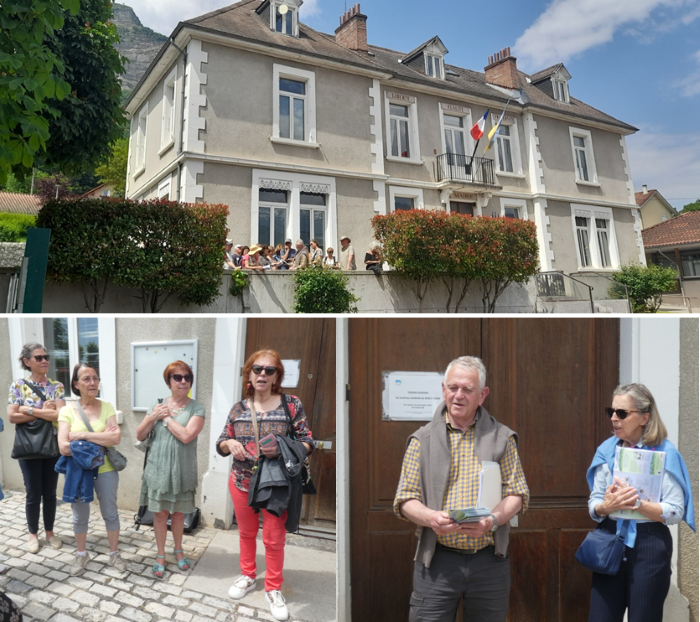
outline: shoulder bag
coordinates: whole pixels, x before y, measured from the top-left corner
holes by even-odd
[[[15,436],[11,458],[25,460],[54,458],[60,455],[54,427],[52,422],[42,419],[34,421],[16,425]],[[34,384],[25,380],[25,384],[31,388],[33,392],[39,396],[42,401],[47,401],[42,391]]]
[[[310,463],[308,454],[304,461],[301,472],[302,486],[302,494],[317,494],[317,491],[311,479],[310,470]],[[290,398],[287,394],[281,394],[283,408],[288,418],[291,431],[289,436],[295,440],[297,440],[294,431],[293,423],[290,411],[288,406]]]
[[[619,534],[612,534],[602,529],[600,523],[596,529],[588,533],[575,555],[576,560],[587,569],[600,574],[609,575],[617,575],[625,552],[624,540],[629,526],[629,521],[625,520]]]
[[[114,447],[105,447],[105,451],[115,471],[123,471],[127,464],[127,458]],[[94,432],[78,400],[75,403],[77,407],[79,414],[87,428],[89,432]]]

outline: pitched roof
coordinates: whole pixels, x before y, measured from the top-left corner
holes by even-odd
[[[533,83],[538,82],[556,73],[559,69],[563,67],[563,63],[558,63],[548,68],[544,69],[529,76]]]
[[[642,233],[645,248],[650,248],[672,246],[677,246],[700,243],[700,212],[688,212],[643,230]]]
[[[32,195],[19,193],[3,192],[0,191],[0,212],[9,213],[15,213],[37,215],[42,206],[42,199],[37,195]]]
[[[414,58],[419,55],[422,51],[430,45],[434,43],[443,49],[446,54],[448,51],[438,36],[436,35],[429,40],[423,43],[407,54],[400,60],[404,63],[410,62]]]
[[[370,45],[367,53],[347,49],[337,43],[334,36],[318,32],[299,21],[299,38],[272,31],[256,11],[262,6],[263,0],[242,0],[236,3],[179,23],[173,34],[173,39],[181,29],[187,27],[229,36],[251,42],[263,44],[271,48],[291,50],[311,58],[320,57],[367,69],[391,74],[398,79],[443,88],[457,93],[489,99],[498,104],[506,102],[508,98],[502,91],[487,84],[484,73],[445,64],[446,79],[434,78],[398,61],[408,56],[401,52]],[[573,98],[567,103],[556,101],[528,82],[526,74],[519,72],[524,104],[532,108],[557,112],[571,116],[612,125],[630,133],[635,132],[636,128]],[[129,103],[149,74],[157,66],[167,42],[127,101]],[[517,108],[519,104],[513,103],[513,108]],[[558,70],[561,64],[552,67]],[[422,48],[424,44],[410,54]]]

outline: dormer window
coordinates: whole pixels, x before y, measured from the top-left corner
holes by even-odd
[[[269,3],[270,28],[274,31],[291,36],[298,37],[299,31],[298,12],[303,0],[271,0]],[[264,3],[259,10],[262,10],[266,3]]]
[[[553,78],[552,81],[553,87],[553,91],[554,99],[565,103],[569,103],[569,98],[568,85],[566,81],[562,80],[558,80]]]
[[[430,54],[425,54],[425,69],[426,75],[431,77],[440,79],[444,79],[443,70],[443,64],[441,56],[437,56]]]

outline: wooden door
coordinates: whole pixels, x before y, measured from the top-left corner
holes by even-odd
[[[267,348],[276,350],[283,359],[301,359],[300,381],[296,388],[285,388],[283,392],[295,395],[302,401],[314,438],[318,441],[324,441],[324,446],[314,451],[310,459],[312,480],[318,491],[317,495],[305,495],[301,522],[302,526],[335,530],[336,516],[336,462],[335,371],[335,350],[336,336],[334,319],[283,318],[279,319],[247,319],[246,358],[257,350]]]
[[[422,424],[381,420],[381,371],[442,371],[450,360],[466,353],[482,357],[489,373],[487,382],[491,392],[484,405],[495,417],[519,433],[519,451],[531,493],[530,508],[512,531],[510,552],[512,580],[509,620],[548,622],[587,620],[590,574],[575,563],[574,552],[593,523],[588,516],[585,473],[597,445],[607,436],[609,425],[602,411],[619,379],[619,321],[604,319],[351,319],[350,324],[350,444],[352,448],[351,499],[351,572],[353,621],[407,620],[416,539],[414,526],[393,516],[392,505],[407,436]]]

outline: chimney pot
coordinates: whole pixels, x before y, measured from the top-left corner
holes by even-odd
[[[485,70],[486,83],[504,88],[516,90],[520,88],[520,77],[517,68],[516,58],[511,55],[510,47],[505,47],[493,55],[488,57],[488,65]]]
[[[642,186],[643,195],[648,193],[648,189],[646,184]]]
[[[336,43],[348,49],[363,52],[368,52],[366,20],[367,22],[367,17],[361,13],[360,4],[356,3],[355,5],[345,12],[340,21],[340,25],[335,32]]]

